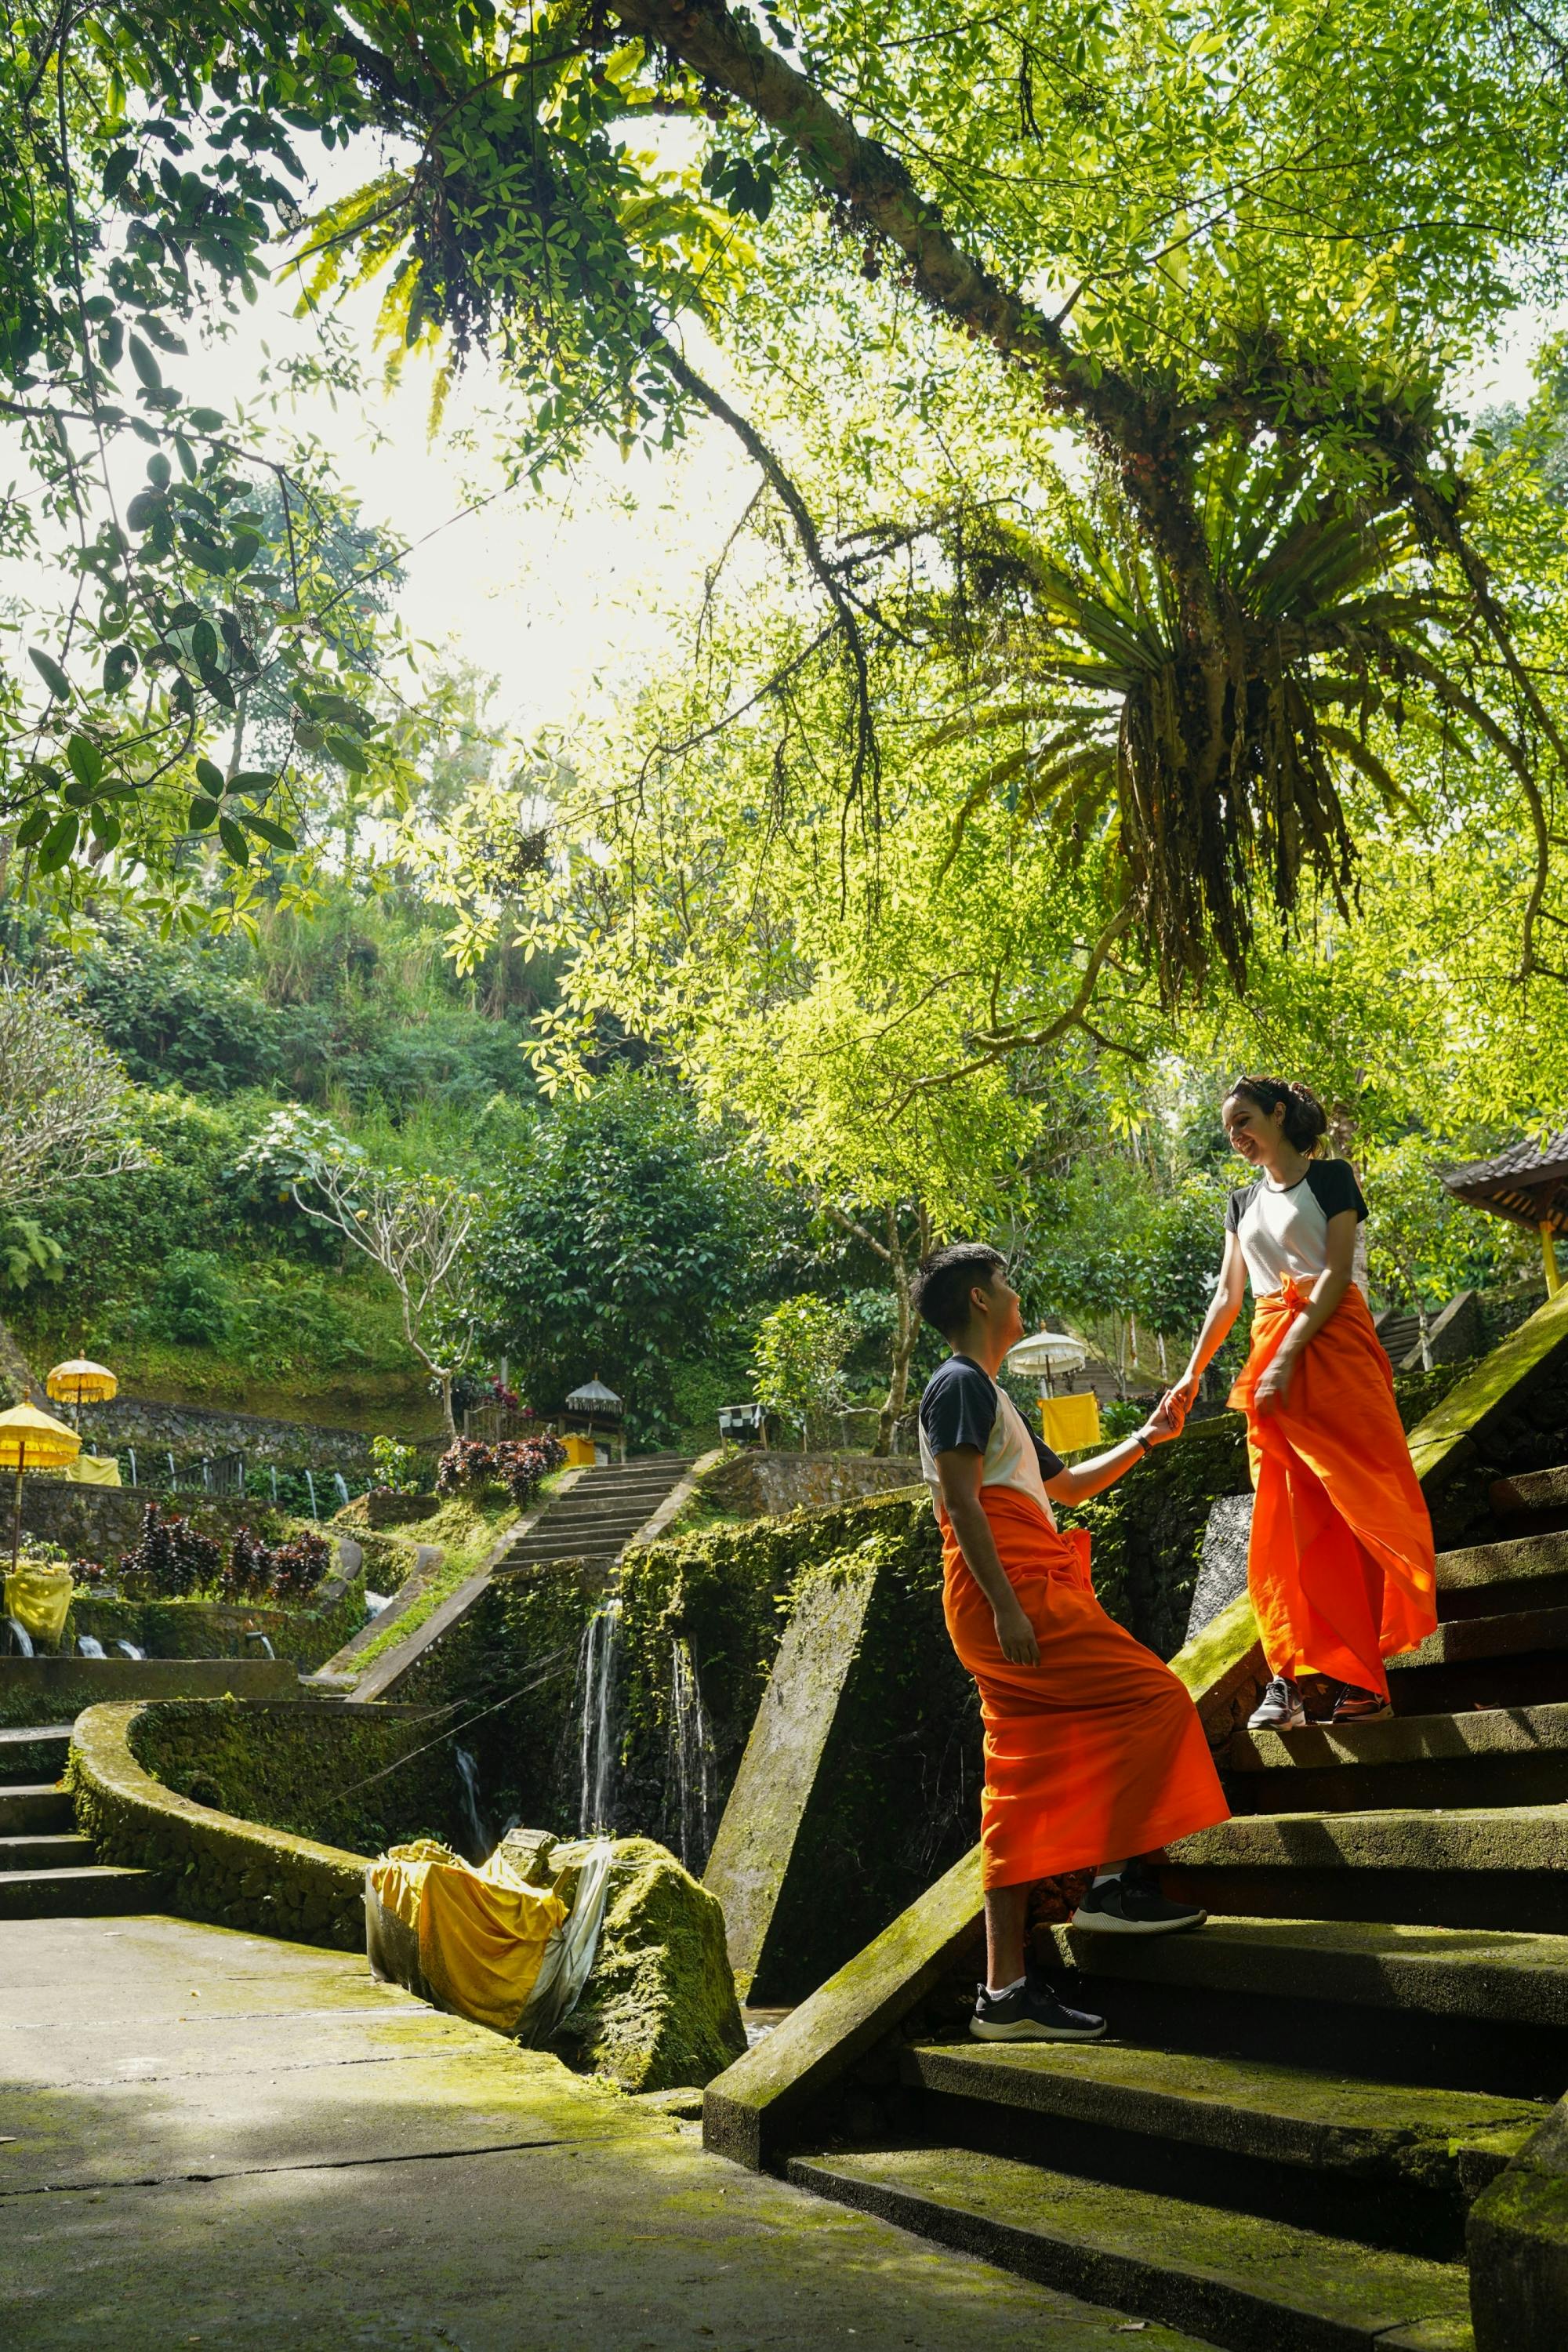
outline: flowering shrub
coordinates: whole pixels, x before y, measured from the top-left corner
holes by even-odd
[[[499,1475],[507,1485],[517,1507],[523,1509],[533,1500],[544,1478],[563,1465],[567,1458],[565,1447],[554,1434],[545,1433],[536,1437],[503,1442],[494,1449]]]
[[[119,1582],[125,1596],[134,1599],[179,1598],[217,1584],[222,1565],[222,1547],[178,1514],[162,1514],[154,1502],[146,1506],[140,1541],[121,1559]]]
[[[310,1529],[280,1546],[271,1548],[243,1527],[236,1534],[222,1580],[225,1597],[236,1600],[270,1600],[285,1606],[307,1597],[325,1577],[330,1565],[330,1550],[326,1538]]]
[[[459,1437],[440,1458],[437,1472],[437,1493],[447,1495],[496,1482],[500,1476],[496,1449],[481,1441]]]
[[[475,1439],[458,1439],[441,1458],[437,1474],[437,1490],[442,1496],[497,1484],[506,1485],[517,1507],[524,1508],[533,1500],[544,1477],[563,1465],[567,1451],[557,1437],[545,1433],[526,1439],[503,1441],[494,1445]]]

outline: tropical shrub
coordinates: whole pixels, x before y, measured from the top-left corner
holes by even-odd
[[[437,1493],[446,1496],[500,1484],[507,1486],[517,1507],[525,1508],[533,1500],[544,1478],[565,1465],[566,1450],[561,1441],[550,1433],[526,1439],[503,1441],[492,1445],[478,1440],[459,1438],[443,1454],[437,1470]]]
[[[370,1454],[377,1487],[384,1492],[410,1495],[428,1490],[429,1475],[426,1457],[419,1449],[384,1434],[371,1440]]]
[[[219,1581],[223,1563],[222,1546],[178,1514],[161,1512],[155,1502],[146,1505],[140,1540],[132,1550],[122,1555],[119,1580],[122,1591],[131,1599],[181,1598],[215,1587]]]

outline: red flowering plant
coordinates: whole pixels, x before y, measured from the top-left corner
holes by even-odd
[[[494,1449],[499,1475],[507,1485],[519,1509],[527,1507],[534,1499],[544,1478],[565,1465],[566,1447],[552,1434],[545,1433],[540,1436],[504,1442]]]
[[[132,1599],[171,1599],[189,1596],[218,1585],[223,1563],[222,1547],[216,1540],[201,1533],[188,1519],[174,1513],[162,1514],[154,1502],[146,1505],[141,1537],[136,1547],[122,1556],[119,1579],[122,1591]]]
[[[436,1486],[438,1495],[450,1495],[467,1489],[497,1482],[500,1475],[497,1461],[497,1449],[480,1440],[458,1438],[441,1457],[437,1471]]]

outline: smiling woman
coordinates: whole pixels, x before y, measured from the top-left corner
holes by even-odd
[[[1386,1659],[1417,1646],[1436,1626],[1434,1543],[1430,1522],[1394,1402],[1392,1367],[1377,1339],[1354,1266],[1366,1206],[1350,1163],[1312,1157],[1328,1123],[1321,1104],[1305,1086],[1251,1076],[1237,1080],[1222,1108],[1232,1147],[1259,1175],[1231,1196],[1220,1280],[1185,1373],[1170,1394],[1179,1411],[1191,1406],[1203,1372],[1235,1322],[1248,1279],[1257,1301],[1248,1358],[1228,1402],[1246,1413],[1256,1499],[1249,1538],[1248,1582],[1271,1680],[1252,1726],[1293,1728],[1307,1720],[1298,1682],[1304,1674],[1328,1675],[1343,1685],[1333,1713],[1339,1722],[1387,1711]]]

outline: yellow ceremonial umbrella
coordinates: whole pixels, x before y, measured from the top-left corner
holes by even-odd
[[[28,1471],[36,1473],[59,1469],[77,1458],[82,1444],[77,1432],[30,1404],[23,1403],[0,1413],[0,1468],[14,1473],[12,1570],[16,1570],[20,1542],[23,1475]]]
[[[71,1403],[79,1409],[83,1402],[104,1402],[114,1398],[118,1391],[118,1379],[108,1368],[89,1360],[73,1358],[57,1365],[46,1375],[46,1391],[52,1399]]]

